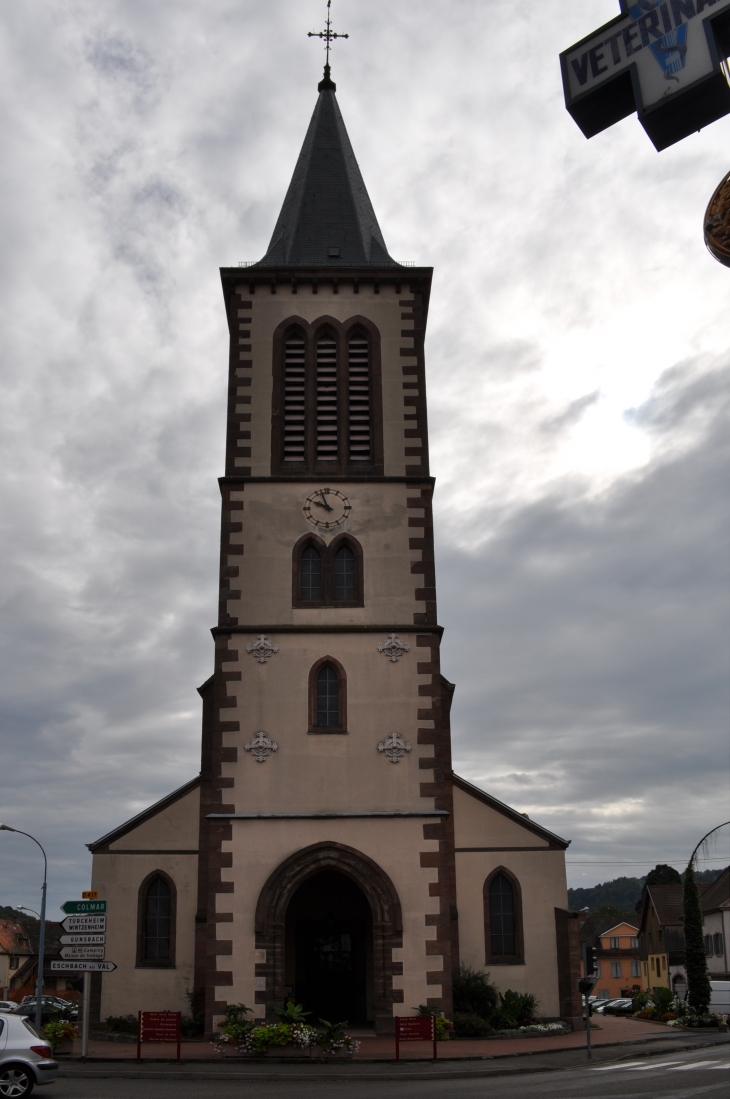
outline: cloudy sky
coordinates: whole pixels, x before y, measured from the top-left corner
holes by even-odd
[[[453,715],[455,762],[459,772],[571,840],[570,883],[585,884],[687,858],[701,834],[725,818],[729,698],[728,469],[730,273],[710,258],[701,240],[704,206],[730,164],[730,117],[658,155],[634,117],[587,142],[564,110],[557,53],[618,13],[618,0],[418,0],[335,0],[334,25],[352,36],[333,57],[339,101],[391,255],[436,267],[427,349],[444,673],[457,684]],[[51,855],[49,910],[89,885],[90,856],[83,846],[197,773],[200,711],[196,688],[211,672],[224,423],[227,334],[217,268],[263,255],[312,111],[324,56],[304,32],[323,25],[324,0],[23,0],[0,8],[0,371],[0,606],[0,819],[38,835]],[[1,833],[0,902],[37,906],[39,874],[29,840]]]

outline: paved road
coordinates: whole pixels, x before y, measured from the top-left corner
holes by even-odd
[[[64,1078],[36,1093],[44,1099],[235,1099],[348,1099],[533,1099],[693,1099],[724,1099],[730,1092],[730,1052],[727,1044],[720,1047],[673,1054],[638,1057],[601,1065],[581,1065],[562,1070],[474,1079],[413,1079],[413,1069],[402,1065],[405,1079],[347,1079],[345,1073],[338,1079],[282,1079],[241,1080],[229,1079],[211,1064],[209,1080],[170,1078],[164,1066],[160,1066],[159,1079]],[[148,1075],[155,1069],[149,1066]]]

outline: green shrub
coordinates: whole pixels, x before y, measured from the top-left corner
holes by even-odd
[[[471,1013],[457,1012],[455,1010],[453,1017],[454,1030],[456,1038],[479,1038],[488,1037],[493,1031],[492,1025],[479,1015]]]
[[[495,986],[490,982],[488,973],[473,969],[462,964],[453,976],[453,989],[454,1013],[478,1016],[488,1021],[499,1006],[499,995]]]
[[[533,1020],[540,1001],[532,994],[528,993],[519,993],[508,989],[504,994],[500,994],[500,1011],[510,1018],[514,1019],[517,1027],[529,1025]]]
[[[661,986],[653,989],[651,993],[652,1004],[658,1014],[666,1013],[670,1008],[674,1000],[674,993],[670,988]]]
[[[110,1016],[105,1019],[107,1029],[114,1033],[122,1033],[131,1034],[136,1036],[138,1027],[138,1020],[135,1015],[129,1014],[122,1016]]]
[[[254,1027],[254,1023],[244,1017],[252,1012],[244,1003],[227,1005],[224,1020],[217,1025],[223,1032],[223,1037],[213,1044],[217,1047],[220,1041],[239,1046],[247,1044]]]
[[[79,1029],[69,1021],[59,1020],[48,1022],[42,1029],[42,1034],[50,1043],[53,1049],[57,1049],[64,1040],[69,1039],[72,1041],[79,1037]]]
[[[295,1004],[291,1001],[288,1001],[284,1008],[274,1007],[274,1011],[281,1021],[291,1025],[304,1024],[311,1012],[305,1012],[302,1004]]]
[[[416,1010],[421,1017],[430,1016],[435,1016],[435,1025],[436,1041],[442,1041],[449,1040],[449,1032],[453,1025],[451,1021],[446,1018],[437,1008],[422,1004],[413,1009]]]

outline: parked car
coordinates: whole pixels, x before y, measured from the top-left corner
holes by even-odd
[[[0,1012],[11,1012],[15,1010],[17,1006],[16,1002],[6,1001],[0,1001]]]
[[[71,1002],[60,1000],[60,998],[44,996],[41,1003],[41,1022],[43,1026],[53,1019],[62,1018],[74,1022],[78,1017],[78,1007]],[[36,998],[26,998],[15,1006],[15,1014],[34,1018],[36,1009]]]
[[[596,1009],[598,1013],[605,1014],[631,1014],[633,1010],[633,1000],[630,998],[616,998],[606,1002]]]
[[[21,1015],[7,1013],[0,1016],[0,1096],[4,1099],[23,1099],[30,1094],[35,1086],[53,1083],[57,1078],[58,1064],[53,1058],[50,1044],[40,1037],[27,1018]]]

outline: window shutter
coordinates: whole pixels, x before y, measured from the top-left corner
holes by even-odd
[[[368,340],[362,336],[355,336],[348,341],[348,398],[349,462],[371,462],[370,374],[369,365],[369,347]]]
[[[285,344],[284,391],[284,462],[305,462],[305,341],[300,337],[290,337]]]
[[[316,453],[317,461],[338,461],[338,420],[337,349],[336,342],[330,336],[317,340],[316,367]]]

